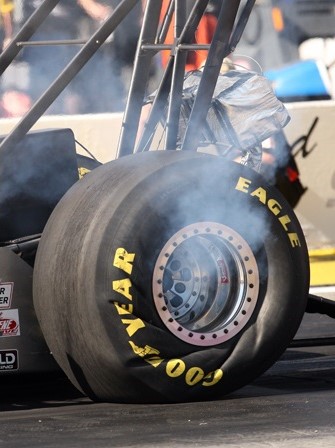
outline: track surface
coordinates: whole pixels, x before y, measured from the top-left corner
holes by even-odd
[[[256,381],[222,400],[203,403],[160,405],[132,405],[93,403],[76,392],[65,378],[27,378],[19,383],[1,383],[0,445],[9,448],[40,448],[73,447],[83,448],[122,447],[223,447],[315,447],[335,447],[335,346],[324,347],[290,348],[272,368]],[[306,314],[297,336],[303,338],[318,336],[334,336],[335,321],[325,316]]]

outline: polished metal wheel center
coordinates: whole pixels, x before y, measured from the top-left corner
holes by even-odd
[[[211,222],[199,222],[183,228],[171,237],[161,251],[156,262],[153,275],[153,295],[156,308],[160,317],[168,329],[179,338],[191,344],[203,346],[216,345],[228,340],[237,334],[246,324],[250,318],[257,302],[259,287],[259,275],[256,260],[248,243],[235,231],[224,225]]]

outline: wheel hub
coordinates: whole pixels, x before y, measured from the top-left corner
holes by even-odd
[[[206,346],[216,345],[228,340],[237,334],[246,324],[250,318],[257,302],[259,287],[259,274],[256,260],[248,243],[236,232],[225,225],[211,222],[199,222],[185,227],[172,236],[163,248],[158,257],[153,274],[153,297],[158,314],[167,328],[180,339],[193,345]]]

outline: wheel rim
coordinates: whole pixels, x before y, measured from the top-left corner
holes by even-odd
[[[249,320],[256,305],[259,289],[259,274],[256,260],[249,245],[237,232],[222,224],[210,222],[200,222],[185,227],[173,235],[165,245],[158,256],[153,273],[153,297],[158,314],[167,328],[180,339],[193,345],[205,346],[216,345],[228,340],[240,332]]]

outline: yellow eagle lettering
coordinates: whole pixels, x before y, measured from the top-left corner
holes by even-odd
[[[260,202],[263,202],[261,203],[266,204],[266,192],[264,188],[260,187],[249,194],[252,196],[257,196]]]
[[[248,189],[251,183],[251,181],[245,178],[241,177],[239,177],[239,179],[235,187],[235,189],[243,192],[248,193]]]

